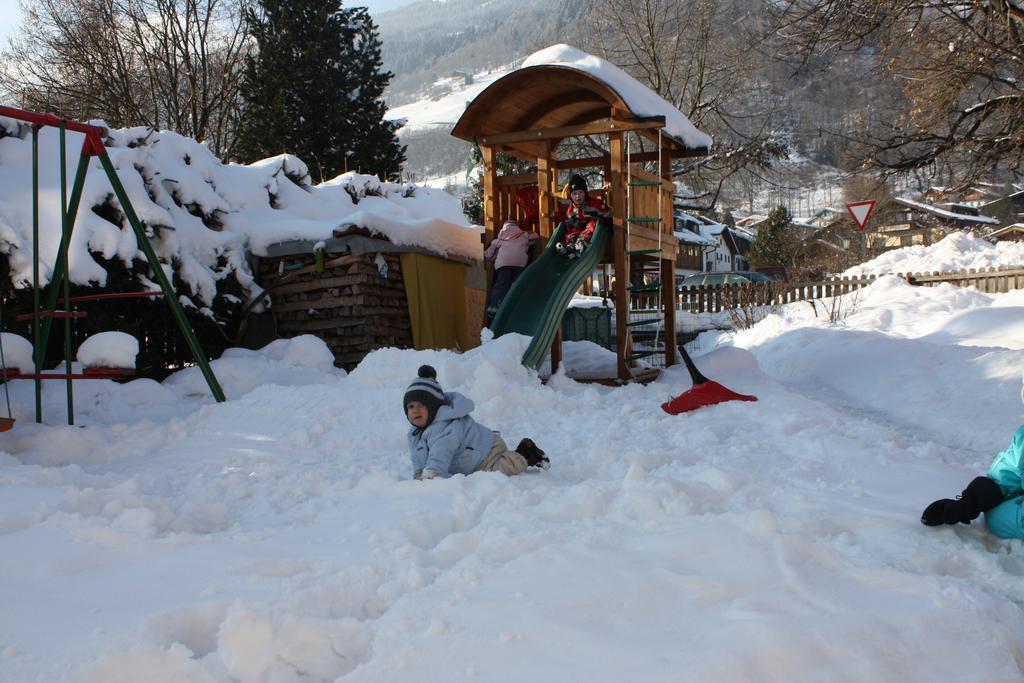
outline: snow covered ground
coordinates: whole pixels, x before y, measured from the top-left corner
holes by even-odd
[[[652,385],[605,388],[555,376],[546,386],[516,361],[527,340],[508,335],[467,353],[380,350],[349,374],[333,369],[315,338],[280,341],[261,351],[231,351],[213,364],[230,400],[214,404],[196,368],[164,381],[76,383],[77,427],[62,425],[64,388],[52,382],[45,393],[46,426],[33,424],[31,383],[11,383],[16,428],[0,436],[0,681],[272,683],[434,681],[1017,681],[1024,667],[1024,544],[992,537],[979,525],[927,529],[917,520],[928,501],[957,493],[1007,442],[1022,418],[1020,395],[1024,345],[1024,290],[994,296],[952,287],[916,288],[886,276],[851,300],[839,325],[816,318],[808,304],[793,304],[744,332],[703,338],[697,363],[707,375],[760,401],[723,404],[673,418],[657,406],[689,385],[684,368],[672,368]],[[552,470],[510,478],[494,473],[412,482],[400,398],[421,363],[433,363],[444,387],[473,397],[478,421],[501,430],[510,443],[529,435],[552,457]]]
[[[853,267],[844,272],[844,276],[875,275],[890,273],[929,273],[939,271],[956,271],[1005,267],[1021,267],[1024,263],[1024,242],[1008,241],[992,243],[971,233],[954,232],[931,246],[915,245],[889,251],[870,261]]]

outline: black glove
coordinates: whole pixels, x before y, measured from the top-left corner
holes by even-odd
[[[976,477],[965,489],[957,499],[939,499],[928,505],[922,514],[921,520],[923,524],[930,526],[961,523],[968,524],[982,513],[995,507],[1003,501],[1003,495],[997,484],[987,477]]]

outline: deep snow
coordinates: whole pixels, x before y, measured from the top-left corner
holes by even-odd
[[[746,332],[705,334],[697,362],[705,374],[760,401],[723,404],[676,417],[663,414],[658,404],[689,386],[684,368],[672,368],[652,385],[605,388],[555,376],[545,385],[516,361],[527,340],[509,335],[464,354],[386,349],[371,354],[349,375],[333,369],[318,339],[278,341],[262,351],[233,350],[213,364],[230,400],[213,405],[198,370],[188,369],[164,382],[76,383],[77,427],[63,426],[63,385],[45,387],[46,426],[32,423],[32,383],[11,382],[17,426],[0,439],[0,681],[291,682],[348,681],[1016,681],[1024,668],[1024,545],[988,535],[981,524],[933,529],[919,524],[920,511],[934,498],[954,495],[1004,447],[1021,419],[1024,291],[994,296],[952,287],[918,288],[885,276],[849,301],[845,320],[831,326],[805,303],[789,305]],[[476,400],[475,417],[512,441],[531,435],[552,457],[552,470],[508,478],[493,473],[412,482],[400,398],[421,363],[435,364],[442,385]]]

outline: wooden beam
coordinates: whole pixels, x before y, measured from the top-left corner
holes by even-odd
[[[496,237],[500,218],[498,214],[497,196],[498,180],[496,154],[495,148],[489,146],[481,146],[483,165],[483,193],[485,237],[489,237],[488,242]]]
[[[536,176],[532,173],[521,173],[519,174],[498,176],[496,182],[498,186],[523,185],[529,185],[536,182]]]
[[[622,380],[630,380],[630,372],[625,360],[628,351],[627,344],[628,327],[627,326],[630,304],[627,287],[629,280],[629,266],[626,252],[625,235],[626,202],[625,185],[625,168],[626,164],[623,133],[613,133],[609,135],[610,157],[610,172],[607,176],[611,185],[611,202],[613,229],[613,240],[615,283],[614,288],[616,313],[617,367],[618,378]]]
[[[551,348],[551,357],[550,362],[552,375],[554,375],[558,370],[562,357],[562,334],[560,326],[556,331]]]
[[[676,248],[668,258],[663,257],[659,260],[661,264],[662,300],[664,326],[665,364],[668,368],[677,363],[677,340],[675,318],[675,259],[678,252],[678,241],[674,234],[674,185],[671,181],[672,177],[672,158],[666,154],[667,150],[663,148],[660,168],[658,170],[662,184],[661,191],[661,214],[663,218],[661,228],[671,240],[676,242]]]
[[[629,120],[610,120],[560,127],[512,132],[483,136],[478,139],[481,145],[489,145],[515,143],[538,140],[545,140],[599,134],[605,134],[625,131],[662,128],[665,124],[665,117],[649,117],[649,118]]]
[[[531,141],[504,145],[496,145],[496,150],[513,156],[528,163],[535,163],[538,156],[542,153],[538,143]]]
[[[580,159],[570,159],[558,160],[559,169],[574,169],[594,167],[605,167],[609,164],[610,157],[606,156],[599,156]]]
[[[547,238],[553,233],[555,202],[552,192],[552,188],[557,178],[557,170],[554,163],[554,145],[552,141],[548,140],[543,143],[545,148],[545,155],[537,160],[537,168],[536,181],[538,186],[539,234]]]
[[[607,165],[609,157],[605,156],[596,156],[579,159],[566,159],[558,161],[559,168],[568,169],[598,167]],[[708,148],[698,148],[689,150],[671,150],[671,159],[704,157],[708,155]],[[657,151],[631,154],[631,161],[636,163],[657,161],[658,157]]]
[[[664,321],[665,363],[667,367],[677,364],[676,304],[674,268],[674,261],[670,259],[661,259],[662,302],[664,309],[663,315]]]

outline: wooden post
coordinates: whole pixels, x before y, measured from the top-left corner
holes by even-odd
[[[626,207],[624,138],[622,133],[611,133],[609,137],[610,159],[610,172],[609,176],[613,227],[613,248],[615,279],[616,333],[617,347],[617,365],[618,379],[629,380],[631,375],[625,359],[627,352],[628,320],[630,305],[627,287],[629,280],[629,265],[626,251],[625,228]]]
[[[537,171],[539,222],[538,231],[544,238],[549,238],[553,232],[555,224],[554,220],[555,200],[552,191],[557,175],[553,158],[553,146],[551,141],[545,141],[543,145],[544,154],[537,159]]]
[[[662,301],[664,312],[665,367],[676,365],[677,341],[676,336],[674,282],[674,262],[670,259],[661,259]]]
[[[677,364],[677,346],[675,316],[675,259],[678,253],[673,253],[671,258],[665,258],[661,255],[662,304],[663,308],[665,351],[665,367]],[[662,202],[661,209],[662,222],[659,226],[664,238],[674,237],[673,192],[661,187],[658,192]],[[662,140],[661,159],[661,166],[659,170],[659,178],[663,184],[672,183],[672,162],[670,153]]]
[[[483,173],[484,185],[483,189],[484,219],[485,234],[489,237],[488,241],[495,238],[498,230],[503,220],[499,214],[498,195],[496,151],[492,146],[482,146],[481,149],[484,168]]]
[[[562,332],[560,327],[559,327],[553,339],[551,349],[551,372],[553,376],[556,373],[560,365],[562,357]]]
[[[482,239],[485,246],[495,239],[503,219],[500,216],[500,209],[498,193],[496,153],[493,146],[481,146],[483,165],[483,186],[484,232]],[[484,264],[488,298],[493,277],[493,264],[485,259]]]

